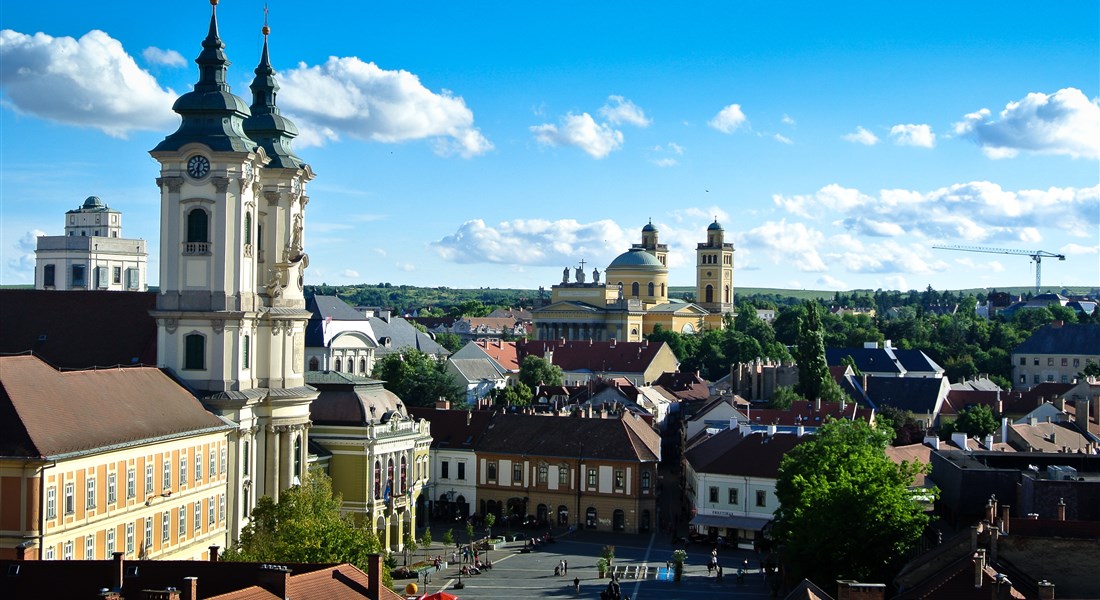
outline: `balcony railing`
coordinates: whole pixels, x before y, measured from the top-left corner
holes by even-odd
[[[210,255],[210,248],[211,244],[208,242],[184,242],[183,255]]]

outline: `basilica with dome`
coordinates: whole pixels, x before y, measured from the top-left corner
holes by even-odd
[[[602,274],[595,268],[589,276],[582,261],[580,267],[564,269],[561,282],[552,286],[549,303],[532,311],[537,339],[640,341],[659,324],[663,329],[684,333],[722,327],[723,314],[733,313],[733,244],[725,242],[723,229],[717,220],[707,228],[707,240],[697,245],[695,303],[669,298],[668,288],[667,245],[659,243],[658,230],[651,222],[643,227],[641,241],[614,259]]]

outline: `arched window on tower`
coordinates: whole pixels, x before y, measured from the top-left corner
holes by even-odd
[[[376,500],[382,497],[381,490],[381,482],[382,478],[381,465],[380,461],[375,460],[374,469],[374,496]]]
[[[705,289],[704,298],[704,303],[714,303],[714,290],[713,286],[708,284]]]
[[[633,282],[631,287],[632,293],[632,297],[636,298],[639,297],[640,293],[640,286],[638,282]]]
[[[406,493],[408,488],[407,473],[407,466],[406,457],[402,456],[400,464],[400,490],[402,494]]]
[[[319,359],[316,357],[312,357],[309,362],[309,371],[318,371],[320,366]]]
[[[730,290],[730,286],[726,285],[725,287],[724,285],[724,291],[723,295],[724,299],[723,301],[727,304],[731,302],[730,296],[731,292]]]
[[[359,361],[359,373],[363,375],[366,375],[366,360],[362,358]]]
[[[294,445],[293,468],[293,473],[296,481],[300,484],[302,479],[302,436],[298,435],[295,439]]]
[[[338,358],[333,362],[334,366],[333,371],[336,372],[340,372],[342,364],[341,360]]]
[[[662,282],[660,289],[660,293],[662,297],[666,297],[666,285]]]
[[[199,208],[193,208],[187,213],[186,222],[186,233],[185,254],[209,254],[209,216],[205,209]]]
[[[252,235],[252,216],[250,211],[247,211],[244,216],[244,232],[243,236],[244,248],[244,256],[249,257],[253,256]]]
[[[654,296],[655,288],[655,284],[651,281],[648,285],[648,294],[649,298]]]
[[[201,370],[205,368],[205,340],[204,336],[198,333],[195,333],[185,336],[185,349],[184,364],[183,368],[187,370]]]

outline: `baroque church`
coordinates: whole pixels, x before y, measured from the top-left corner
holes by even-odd
[[[426,463],[430,437],[426,423],[412,423],[398,400],[366,417],[354,450],[342,446],[340,455],[358,454],[353,465],[316,443],[310,448],[311,410],[326,402],[323,393],[305,381],[305,338],[309,317],[303,293],[304,273],[310,262],[304,247],[305,211],[308,204],[307,186],[315,173],[290,148],[298,129],[275,105],[279,88],[269,57],[267,24],[260,60],[251,85],[251,106],[232,93],[227,82],[228,62],[217,25],[217,0],[213,0],[209,29],[198,58],[199,78],[193,90],[180,96],[172,108],[181,116],[180,127],[149,152],[160,164],[159,185],[161,200],[160,290],[152,316],[157,320],[157,362],[198,395],[205,408],[237,425],[230,445],[233,465],[228,484],[233,517],[227,534],[234,541],[259,497],[269,496],[278,501],[280,492],[301,481],[310,462],[320,454],[334,476],[333,489],[359,501],[353,510],[375,525],[385,547],[400,548],[403,531],[415,521],[416,497],[428,471],[404,467]],[[385,425],[377,432],[413,432],[404,443],[389,443],[378,457],[371,439],[385,412]],[[388,464],[387,482],[371,481],[370,464]],[[404,492],[406,502],[398,503],[380,493],[393,487]]]
[[[667,245],[660,243],[658,229],[650,222],[642,228],[641,240],[611,262],[603,274],[594,269],[588,282],[583,263],[575,269],[574,278],[570,281],[570,268],[564,269],[561,283],[553,285],[549,304],[532,311],[537,339],[594,340],[640,341],[658,325],[665,330],[687,333],[722,327],[724,315],[733,313],[734,246],[724,240],[724,230],[716,219],[707,229],[706,241],[697,244],[695,303],[669,299],[668,288]]]

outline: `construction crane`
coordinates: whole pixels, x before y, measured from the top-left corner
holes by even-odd
[[[932,247],[938,249],[1011,255],[1020,255],[1029,256],[1035,264],[1035,291],[1037,295],[1040,293],[1041,283],[1041,266],[1042,258],[1056,258],[1063,261],[1066,259],[1065,255],[1052,253],[1047,251],[1039,250],[1024,250],[971,246],[948,245]]]

